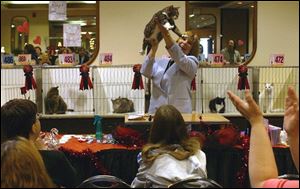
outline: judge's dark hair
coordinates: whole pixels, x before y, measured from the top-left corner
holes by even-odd
[[[32,128],[32,126],[36,121],[37,108],[36,104],[29,100],[25,99],[13,99],[4,104],[1,108],[1,143],[6,140],[9,139],[19,136],[20,136],[24,137],[28,139],[29,138],[29,134]]]

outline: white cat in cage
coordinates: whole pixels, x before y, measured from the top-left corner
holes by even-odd
[[[273,108],[274,102],[274,84],[272,83],[265,83],[263,92],[259,94],[260,106],[261,106],[264,113],[282,112],[285,111],[282,109],[275,109]]]

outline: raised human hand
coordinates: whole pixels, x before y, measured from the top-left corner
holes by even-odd
[[[289,87],[288,90],[288,94],[285,100],[285,105],[284,122],[283,124],[284,128],[288,134],[289,135],[298,134],[299,136],[299,103],[298,98],[295,91],[292,87]]]
[[[263,116],[258,106],[252,97],[249,90],[245,90],[245,101],[241,99],[241,98],[234,94],[230,91],[227,92],[228,95],[233,104],[240,113],[247,119],[248,119],[252,126],[256,125],[253,123],[261,122],[262,124],[263,120]]]

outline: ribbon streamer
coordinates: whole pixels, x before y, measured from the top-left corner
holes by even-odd
[[[33,76],[33,67],[30,65],[24,65],[23,70],[25,74],[24,73],[25,79],[25,87],[26,91],[30,90],[31,89],[36,89],[37,87],[35,80]]]
[[[81,71],[80,75],[82,76],[81,79],[80,86],[80,90],[84,90],[88,89],[87,90],[90,88],[91,90],[93,87],[93,85],[89,76],[89,68],[88,66],[84,64],[84,66],[83,64],[80,68],[80,73]]]
[[[141,64],[135,64],[133,67],[133,72],[135,72],[134,77],[133,83],[132,85],[132,89],[144,89],[144,87],[141,72],[140,74]]]
[[[239,66],[238,70],[239,74],[238,89],[239,90],[243,90],[251,88],[249,86],[249,85],[247,77],[248,73],[247,74],[248,69],[247,66],[243,65]]]

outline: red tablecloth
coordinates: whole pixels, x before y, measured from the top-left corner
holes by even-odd
[[[81,153],[87,151],[94,153],[104,150],[113,149],[123,149],[132,150],[139,149],[134,147],[129,147],[119,144],[110,144],[98,143],[95,141],[89,144],[85,142],[79,142],[77,138],[73,137],[70,139],[65,143],[60,145],[60,149],[66,151],[71,151],[75,153]]]

